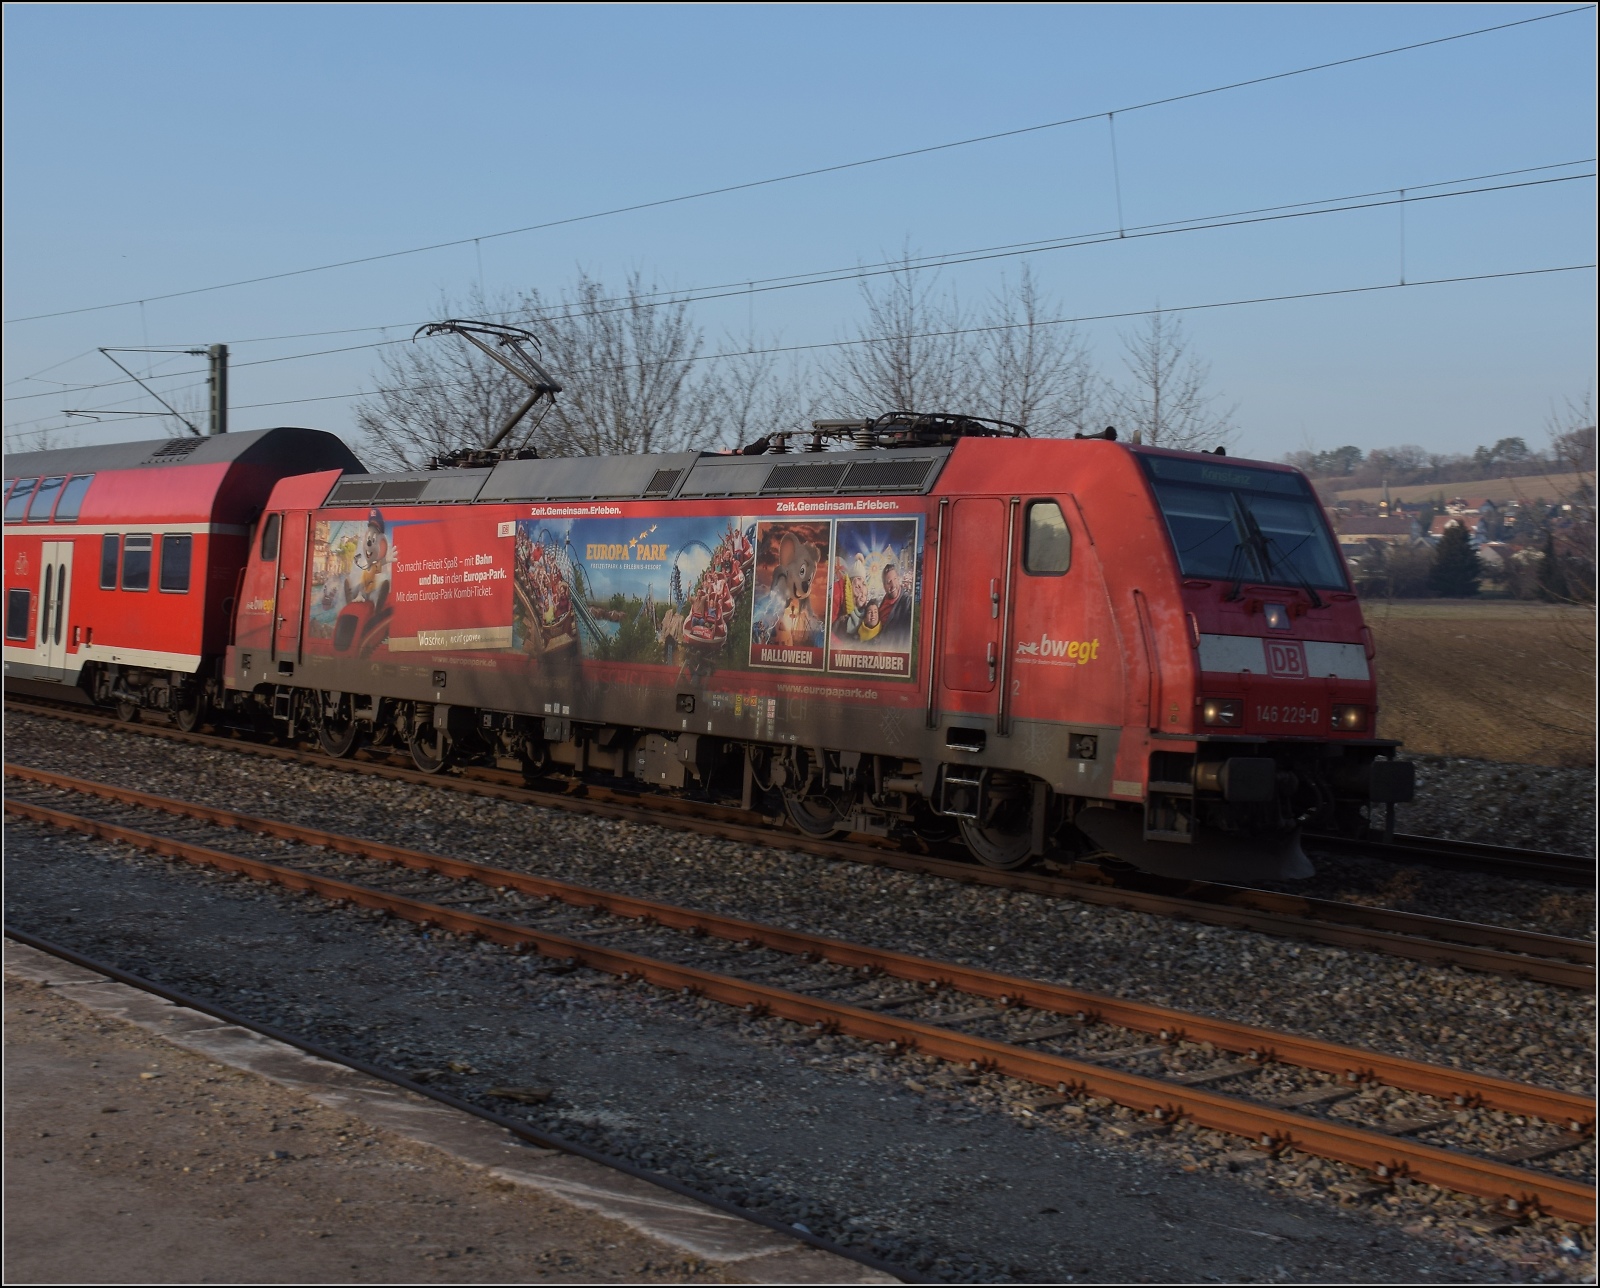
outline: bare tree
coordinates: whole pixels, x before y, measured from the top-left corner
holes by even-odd
[[[1596,470],[1596,423],[1593,407],[1593,394],[1591,389],[1577,399],[1566,398],[1562,409],[1551,413],[1547,419],[1547,428],[1551,442],[1550,456],[1557,470],[1582,475],[1594,475]],[[1592,492],[1593,477],[1588,480]]]
[[[1074,327],[1052,323],[1049,315],[1059,312],[1041,292],[1030,268],[1026,266],[1014,288],[1003,280],[984,312],[972,359],[977,373],[978,403],[968,410],[1025,425],[1036,436],[1058,436],[1100,428],[1101,381],[1088,354],[1083,338]]]
[[[527,395],[526,387],[473,346],[449,337],[398,344],[383,351],[380,384],[357,408],[356,419],[373,464],[393,468],[418,468],[434,456],[462,447],[484,446]],[[460,302],[441,297],[439,317],[515,318],[521,311],[514,297],[487,298],[476,290]]]
[[[575,284],[552,300],[534,288],[520,296],[487,297],[477,291],[461,301],[441,299],[441,315],[506,321],[530,329],[541,339],[544,362],[566,386],[553,405],[513,433],[513,440],[529,434],[532,445],[546,456],[620,454],[671,450],[700,444],[713,434],[717,382],[700,358],[704,339],[682,300],[660,299],[658,291],[633,273],[619,295],[581,270]],[[526,387],[471,345],[443,338],[398,346],[384,353],[380,384],[356,413],[377,464],[416,468],[433,456],[459,448],[485,445],[527,395]]]
[[[812,421],[831,414],[830,406],[805,368],[782,365],[775,338],[759,342],[753,335],[741,341],[729,336],[723,348],[729,355],[716,361],[710,378],[715,387],[716,407],[714,443],[722,448],[747,445],[775,430],[804,430]]]
[[[1211,366],[1190,353],[1181,320],[1157,311],[1151,314],[1142,330],[1123,334],[1124,360],[1130,379],[1115,389],[1112,400],[1116,424],[1125,435],[1137,435],[1145,444],[1185,450],[1200,450],[1230,443],[1237,432],[1232,420],[1236,407],[1218,409],[1218,396],[1207,389]]]
[[[629,276],[624,294],[614,298],[600,281],[581,271],[576,284],[556,300],[547,300],[536,288],[521,299],[528,326],[543,339],[545,359],[566,385],[537,435],[536,446],[549,455],[597,455],[671,451],[704,445],[715,434],[716,383],[701,357],[704,340],[684,300],[662,299],[654,284],[647,286],[637,271]]]
[[[1553,463],[1561,473],[1550,476],[1558,501],[1547,521],[1549,530],[1544,560],[1557,566],[1545,570],[1564,590],[1556,598],[1578,603],[1593,604],[1596,593],[1596,501],[1596,425],[1591,391],[1577,399],[1567,398],[1562,409],[1552,412],[1547,421]],[[1592,632],[1592,624],[1586,624],[1586,631]]]
[[[865,279],[861,289],[866,316],[855,332],[855,342],[839,348],[834,363],[824,371],[824,382],[834,401],[834,414],[872,416],[893,410],[942,411],[974,411],[979,401],[971,337],[960,333],[969,325],[967,315],[954,294],[941,291],[936,273],[914,271],[909,250],[900,269],[885,276]]]

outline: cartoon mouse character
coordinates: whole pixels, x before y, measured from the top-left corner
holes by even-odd
[[[388,592],[389,580],[387,566],[390,550],[386,521],[380,510],[373,508],[369,514],[359,554],[353,562],[360,573],[358,580],[346,582],[346,596],[349,601],[364,600],[379,609]]]
[[[814,643],[819,624],[813,615],[810,602],[813,582],[820,567],[821,555],[817,547],[800,539],[792,533],[785,533],[778,545],[778,566],[773,575],[772,592],[784,605],[774,630],[774,642],[784,646],[808,646]]]
[[[387,522],[379,509],[370,510],[359,552],[352,561],[360,576],[344,580],[344,592],[347,603],[335,626],[335,649],[342,652],[359,643],[361,655],[365,656],[387,637],[388,621],[393,611],[387,603],[390,581],[389,564],[394,552],[387,534]]]

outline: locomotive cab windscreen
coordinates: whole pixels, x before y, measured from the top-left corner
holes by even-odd
[[[1217,462],[1162,456],[1142,457],[1184,577],[1235,582],[1250,582],[1344,591],[1348,589],[1344,565],[1311,487],[1300,474]]]

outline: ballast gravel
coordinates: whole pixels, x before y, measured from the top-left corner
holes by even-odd
[[[8,712],[7,759],[120,785],[755,920],[1098,991],[1580,1092],[1592,1090],[1593,999],[1553,987],[1400,959],[1005,890],[957,885],[941,878],[875,868],[625,821],[591,817],[367,776]],[[1457,877],[1454,883],[1516,909],[1544,903],[1592,917],[1592,895],[1502,879]],[[1385,878],[1404,891],[1417,879],[1404,869]],[[1448,917],[1462,914],[1430,906],[1416,909]],[[1452,882],[1433,880],[1424,888],[1437,892]]]
[[[1592,1250],[1582,1231],[1542,1221],[1513,1236],[1473,1233],[1436,1192],[1398,1193],[1375,1209],[1345,1210],[1310,1196],[1344,1180],[1316,1159],[1231,1160],[1214,1133],[1183,1132],[1164,1142],[1122,1142],[1132,1116],[1093,1101],[1072,1115],[1031,1114],[1007,1080],[969,1077],[931,1061],[894,1060],[847,1038],[808,1040],[790,1025],[743,1019],[723,1009],[583,971],[554,976],[530,960],[92,841],[20,823],[7,829],[8,917],[18,926],[487,1104],[492,1088],[510,1085],[550,1093],[546,1103],[522,1111],[531,1122],[906,1266],[908,1276],[944,1282],[1401,1281],[1509,1282],[1580,1275]]]
[[[1454,757],[1407,756],[1417,766],[1417,800],[1397,807],[1397,831],[1471,842],[1593,856],[1596,851],[1596,776],[1593,767],[1558,767],[1485,761]]]
[[[549,1082],[558,1093],[529,1117],[827,1232],[941,1280],[1205,1278],[1566,1278],[1592,1272],[1586,1233],[1545,1221],[1489,1238],[1462,1225],[1459,1199],[1410,1185],[1347,1212],[1329,1199],[1352,1173],[1315,1159],[1240,1157],[1239,1142],[1182,1127],[1166,1139],[1118,1139],[1131,1115],[1095,1104],[1033,1111],[1026,1087],[911,1058],[896,1061],[847,1038],[808,1039],[780,1021],[751,1021],[586,972],[554,977],[515,959],[103,846],[15,826],[7,850],[10,913],[21,925],[378,1061],[452,1080],[468,1092],[507,1082]],[[845,864],[638,825],[582,817],[8,713],[8,760],[648,896],[1578,1090],[1589,1087],[1592,1010],[1587,1000],[1540,986]],[[1267,1216],[1310,1222],[1317,1233],[1286,1233]]]

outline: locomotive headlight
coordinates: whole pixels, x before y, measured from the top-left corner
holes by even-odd
[[[1243,702],[1237,699],[1205,698],[1201,705],[1202,720],[1204,725],[1234,727],[1242,724]]]
[[[1335,704],[1331,711],[1331,722],[1334,729],[1342,731],[1364,731],[1368,726],[1368,708],[1363,705]]]

